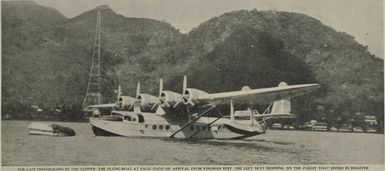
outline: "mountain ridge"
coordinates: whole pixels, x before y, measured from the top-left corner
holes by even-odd
[[[368,52],[366,47],[361,45],[350,35],[336,31],[332,28],[323,24],[319,20],[297,13],[271,11],[245,10],[229,12],[205,21],[185,35],[168,23],[150,19],[124,17],[109,9],[102,13],[102,58],[103,62],[102,73],[102,92],[105,97],[105,102],[112,101],[116,98],[112,91],[118,84],[122,85],[124,94],[134,95],[137,82],[142,82],[143,92],[158,94],[158,79],[163,77],[166,87],[177,92],[181,90],[181,77],[186,74],[189,79],[189,86],[212,92],[238,90],[245,85],[257,88],[277,86],[280,81],[286,81],[291,84],[318,82],[323,86],[315,95],[292,99],[297,103],[293,108],[304,120],[310,117],[324,117],[362,111],[382,117],[379,113],[383,110],[383,60],[375,57]],[[96,10],[92,9],[75,17],[51,24],[39,25],[30,27],[35,34],[23,34],[17,37],[5,37],[7,33],[17,34],[8,29],[3,32],[3,79],[7,81],[3,86],[4,111],[12,112],[12,103],[36,104],[48,108],[59,104],[78,105],[84,95],[91,60],[92,46],[96,23]],[[322,116],[318,116],[315,107],[321,105],[327,109]],[[54,92],[45,91],[56,87]],[[8,12],[1,17],[10,17]],[[1,27],[15,27],[6,24]],[[314,113],[306,117],[305,113]],[[24,20],[21,24],[26,24]]]

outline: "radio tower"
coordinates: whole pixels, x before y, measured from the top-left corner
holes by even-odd
[[[100,77],[100,62],[101,44],[100,40],[101,20],[101,7],[97,7],[97,12],[96,29],[93,48],[92,62],[89,77],[86,95],[85,96],[82,105],[82,109],[85,111],[89,111],[88,107],[87,106],[91,105],[100,104],[101,102],[102,94],[101,96]]]

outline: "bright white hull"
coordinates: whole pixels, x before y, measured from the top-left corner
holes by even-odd
[[[131,123],[119,121],[110,121],[97,118],[90,118],[90,123],[94,132],[96,136],[115,136],[138,137],[169,137],[175,132],[182,127],[179,125],[170,125],[167,123],[159,123],[155,124],[143,123]],[[174,135],[175,138],[184,138],[205,139],[209,139],[213,138],[218,139],[224,139],[243,138],[256,135],[259,134],[255,132],[251,133],[246,133],[233,130],[236,128],[231,128],[227,124],[215,125],[210,126],[210,129],[205,125],[197,123],[186,128]],[[166,130],[166,125],[170,126],[168,130]]]

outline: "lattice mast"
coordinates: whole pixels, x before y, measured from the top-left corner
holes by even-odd
[[[102,96],[101,94],[100,79],[100,67],[101,45],[100,34],[101,28],[101,8],[98,8],[97,11],[96,28],[94,42],[93,49],[92,62],[90,70],[89,78],[88,82],[87,91],[83,101],[82,106],[83,110],[90,110],[86,107],[90,105],[101,104],[101,100]]]

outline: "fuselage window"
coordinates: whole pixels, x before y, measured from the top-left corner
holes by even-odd
[[[170,128],[169,124],[168,126],[167,124],[165,127],[166,130],[169,130]]]
[[[159,128],[159,130],[163,130],[163,125],[160,125]]]
[[[136,118],[132,118],[132,121],[135,122],[136,120]]]
[[[129,116],[124,116],[124,119],[130,121],[131,121],[131,117]]]
[[[148,128],[148,125],[146,123],[145,128]]]
[[[156,130],[157,128],[156,124],[155,126],[154,124],[152,127],[153,130]]]
[[[138,115],[138,121],[139,123],[143,123],[144,122],[144,118],[143,115],[139,114]]]

